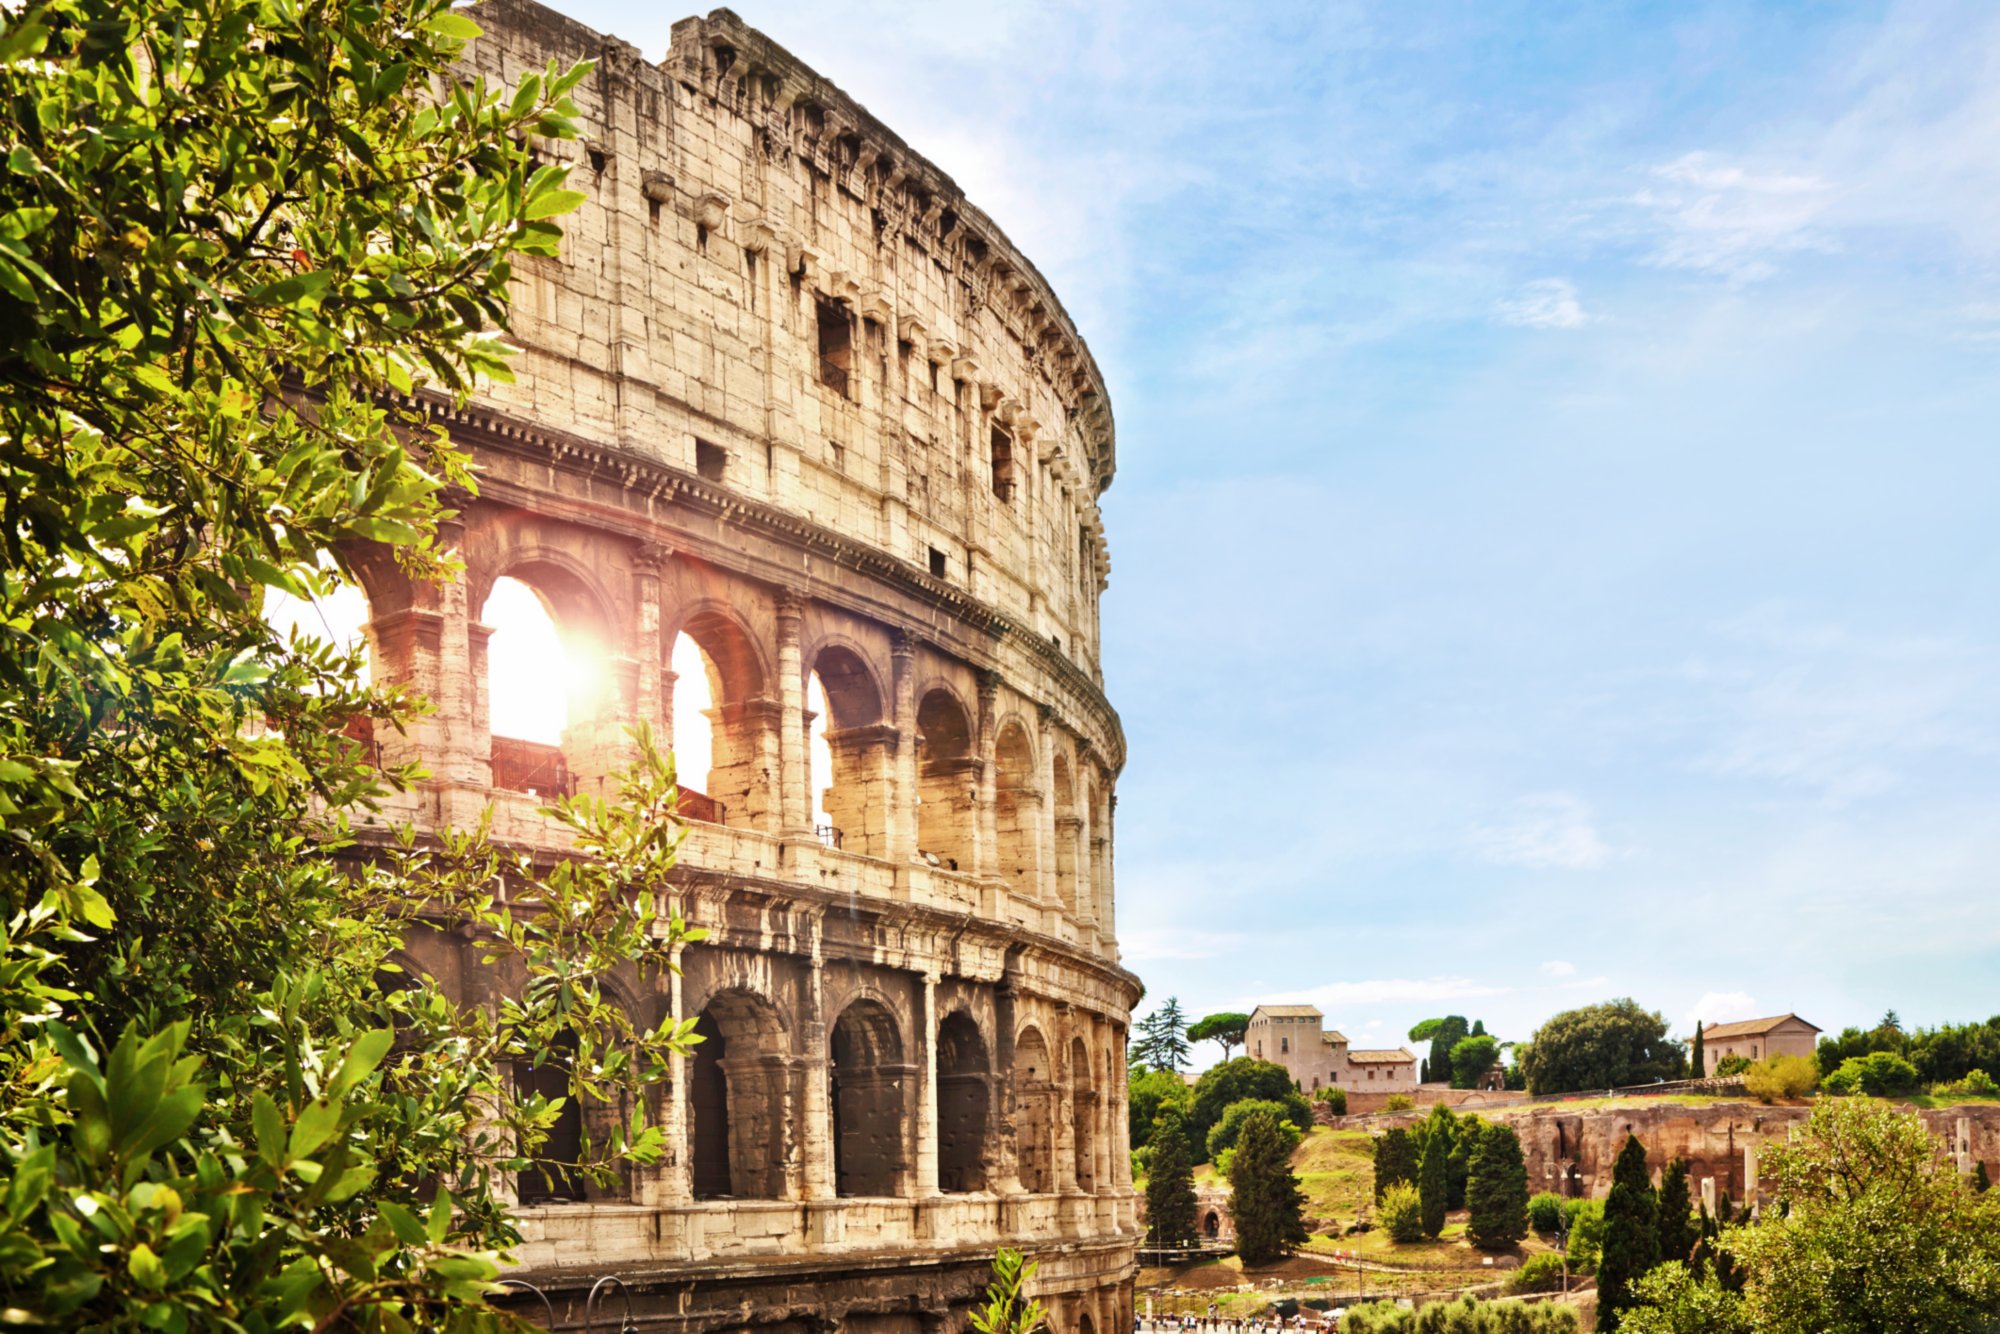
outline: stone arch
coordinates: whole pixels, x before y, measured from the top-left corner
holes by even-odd
[[[913,1069],[905,1063],[905,1047],[896,1018],[885,1003],[864,996],[850,1003],[833,1026],[829,1044],[830,1106],[832,1111],[836,1190],[840,1196],[894,1196],[902,1193],[908,1168],[905,1088]]]
[[[699,682],[674,680],[674,744],[678,755],[692,738],[681,734],[696,725],[708,731],[709,764],[706,773],[680,774],[684,816],[737,828],[767,828],[777,817],[773,783],[778,767],[779,706],[769,695],[770,669],[759,641],[732,606],[716,599],[703,599],[686,607],[668,639],[670,671],[676,661],[687,663],[682,638],[690,645],[702,671]]]
[[[808,661],[809,682],[823,699],[825,716],[815,719],[811,727],[826,747],[825,770],[813,775],[827,823],[819,832],[823,843],[876,858],[888,855],[888,817],[892,779],[889,730],[884,724],[884,695],[876,672],[856,646],[833,639],[823,640]],[[815,769],[821,764],[815,747]]]
[[[585,1179],[578,1169],[583,1155],[583,1111],[570,1086],[577,1044],[574,1034],[565,1029],[557,1038],[552,1050],[537,1061],[516,1061],[514,1071],[515,1096],[524,1101],[532,1097],[563,1098],[562,1108],[534,1154],[535,1162],[516,1175],[517,1198],[525,1205],[580,1202],[585,1198]]]
[[[946,1015],[940,1023],[937,1048],[939,1172],[940,1189],[948,1193],[974,1192],[987,1188],[986,1146],[988,1138],[991,1072],[986,1045],[976,1020],[962,1008]]]
[[[1105,892],[1108,881],[1108,809],[1105,804],[1103,789],[1095,774],[1089,778],[1087,811],[1089,844],[1080,875],[1077,893],[1078,911],[1101,923],[1109,920],[1105,908]]]
[[[1077,1334],[1096,1334],[1095,1324],[1091,1315],[1087,1310],[1080,1314],[1077,1324]]]
[[[1015,1039],[1012,1095],[1017,1152],[1017,1169],[1022,1189],[1030,1193],[1051,1193],[1056,1189],[1054,1111],[1057,1089],[1049,1047],[1039,1028],[1031,1023],[1020,1030]]]
[[[493,786],[552,798],[573,791],[579,778],[601,777],[619,764],[617,692],[609,664],[613,638],[609,604],[601,588],[565,554],[535,548],[476,571],[471,587],[478,600],[471,650],[475,716],[488,741]],[[532,716],[549,713],[550,671],[559,677],[554,689],[561,701],[560,720]],[[508,611],[499,608],[503,586],[517,586],[532,595],[533,605],[510,593]],[[548,662],[551,632],[558,662]]]
[[[920,851],[935,857],[944,869],[973,872],[979,760],[975,753],[972,715],[954,692],[940,683],[922,694],[917,712],[918,806],[918,844]]]
[[[1009,718],[999,729],[995,752],[995,820],[996,862],[999,874],[1020,895],[1030,899],[1039,898],[1037,836],[1042,796],[1037,780],[1036,758],[1028,730],[1020,720]]]
[[[1053,805],[1055,837],[1053,860],[1058,895],[1072,914],[1081,916],[1085,896],[1083,892],[1079,850],[1084,825],[1077,812],[1075,782],[1070,758],[1063,747],[1057,746],[1053,757],[1052,770],[1053,790],[1050,797]]]
[[[1205,1239],[1212,1240],[1220,1239],[1221,1231],[1221,1218],[1218,1210],[1211,1208],[1205,1212],[1201,1225],[1201,1232]]]
[[[792,1065],[782,1020],[776,1008],[763,996],[738,986],[719,989],[698,1013],[695,1032],[703,1038],[689,1063],[690,1161],[695,1198],[783,1199],[789,1186],[789,1092]]]
[[[1077,1036],[1071,1042],[1069,1070],[1076,1182],[1079,1190],[1093,1195],[1098,1187],[1095,1163],[1097,1106],[1098,1095],[1088,1046],[1083,1037]]]

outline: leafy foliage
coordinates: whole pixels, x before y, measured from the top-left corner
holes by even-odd
[[[1507,1279],[1506,1288],[1511,1293],[1557,1292],[1562,1290],[1566,1273],[1565,1258],[1561,1253],[1545,1252],[1527,1257]]]
[[[1531,1093],[1544,1094],[1605,1089],[1682,1076],[1686,1055],[1680,1044],[1668,1038],[1666,1021],[1657,1013],[1646,1012],[1628,998],[1559,1013],[1545,1022],[1524,1051],[1517,1053]]]
[[[1187,1032],[1187,1018],[1177,998],[1170,996],[1136,1025],[1138,1036],[1128,1047],[1128,1062],[1178,1074],[1188,1063],[1191,1049]]]
[[[1194,1186],[1194,1161],[1187,1145],[1187,1128],[1179,1112],[1170,1110],[1162,1115],[1154,1131],[1146,1188],[1147,1216],[1150,1237],[1155,1245],[1170,1247],[1190,1246],[1196,1242],[1198,1205]]]
[[[1380,1196],[1377,1211],[1378,1221],[1394,1241],[1400,1244],[1415,1243],[1423,1238],[1421,1198],[1415,1186],[1407,1181],[1398,1181],[1388,1186]]]
[[[1755,1329],[1744,1312],[1739,1298],[1711,1278],[1703,1279],[1678,1260],[1668,1260],[1639,1279],[1634,1288],[1634,1306],[1623,1314],[1619,1328],[1627,1334],[1752,1334]]]
[[[1502,1250],[1521,1241],[1528,1233],[1528,1177],[1521,1145],[1515,1131],[1507,1125],[1493,1124],[1477,1129],[1467,1190],[1467,1237],[1479,1249]]]
[[[1605,1232],[1604,1201],[1574,1199],[1563,1202],[1568,1229],[1565,1248],[1573,1274],[1595,1274],[1602,1254]]]
[[[1449,1122],[1432,1120],[1421,1153],[1418,1187],[1422,1206],[1422,1228],[1425,1235],[1435,1239],[1442,1231],[1447,1213],[1448,1195],[1449,1159],[1454,1145]]]
[[[493,1328],[505,1323],[482,1299],[515,1235],[500,1202],[504,1179],[532,1167],[564,1099],[633,1107],[596,1125],[576,1171],[599,1183],[663,1148],[644,1108],[689,1028],[639,1030],[603,990],[607,977],[660,971],[690,933],[671,911],[673,774],[646,744],[617,804],[576,800],[556,810],[582,855],[550,870],[495,851],[478,831],[363,850],[350,821],[412,772],[376,773],[348,730],[405,726],[422,703],[358,685],[358,662],[310,639],[280,640],[257,614],[266,589],[311,597],[353,577],[357,551],[391,552],[414,577],[449,576],[453,561],[434,539],[443,487],[473,485],[463,462],[408,403],[507,375],[502,340],[513,257],[556,253],[559,216],[582,199],[531,153],[536,137],[574,137],[568,93],[589,69],[549,67],[509,91],[466,76],[454,62],[478,28],[446,0],[290,4],[271,0],[24,0],[0,10],[0,110],[8,146],[0,195],[0,821],[6,927],[0,934],[0,1293],[7,1323],[72,1328]],[[465,932],[519,988],[497,1006],[460,1008],[423,977],[380,986],[406,936],[435,929]],[[570,1073],[565,1099],[515,1096],[511,1068],[559,1058]]]
[[[1561,1228],[1563,1199],[1552,1192],[1536,1192],[1528,1201],[1529,1222],[1534,1231],[1545,1236],[1555,1235]]]
[[[1205,1148],[1208,1133],[1222,1118],[1228,1107],[1248,1099],[1270,1100],[1284,1105],[1285,1118],[1302,1127],[1312,1125],[1311,1107],[1283,1066],[1245,1056],[1218,1064],[1202,1074],[1195,1086],[1189,1113],[1190,1132],[1196,1144]]]
[[[985,1306],[972,1310],[968,1320],[977,1334],[1035,1334],[1049,1325],[1047,1312],[1039,1301],[1027,1298],[1024,1294],[1039,1265],[1026,1261],[1022,1252],[1003,1248],[998,1251],[992,1264],[992,1278],[987,1289]]]
[[[1276,1123],[1288,1156],[1304,1137],[1304,1128],[1289,1119],[1292,1109],[1287,1104],[1265,1099],[1247,1099],[1231,1105],[1207,1136],[1206,1146],[1209,1157],[1213,1160],[1236,1145],[1243,1127],[1251,1116],[1261,1112],[1270,1114]]]
[[[1707,1077],[1709,1072],[1705,1061],[1704,1024],[1697,1022],[1691,1045],[1689,1068],[1691,1078],[1699,1079]]]
[[[1664,1168],[1656,1197],[1656,1223],[1657,1249],[1662,1260],[1689,1262],[1701,1237],[1690,1189],[1690,1166],[1687,1160],[1676,1157]]]
[[[1464,1016],[1451,1015],[1422,1021],[1410,1029],[1407,1037],[1414,1042],[1429,1042],[1429,1048],[1427,1080],[1431,1082],[1452,1082],[1454,1070],[1452,1052],[1455,1045],[1470,1034],[1471,1030]]]
[[[1745,1270],[1744,1309],[1753,1328],[1773,1334],[1854,1334],[1872,1330],[1923,1331],[1939,1334],[1991,1330],[2000,1306],[2000,1204],[1969,1189],[1917,1116],[1864,1100],[1820,1101],[1799,1134],[1765,1149],[1759,1167],[1775,1206],[1765,1208],[1758,1222],[1725,1234],[1723,1243]]]
[[[1414,1186],[1419,1173],[1420,1151],[1418,1141],[1409,1128],[1397,1127],[1388,1130],[1371,1141],[1374,1154],[1374,1186],[1377,1203],[1383,1201],[1389,1188],[1402,1182]]]
[[[1223,1060],[1229,1060],[1231,1049],[1243,1045],[1250,1015],[1234,1012],[1223,1012],[1206,1016],[1188,1028],[1187,1035],[1191,1042],[1214,1041],[1221,1046]]]
[[[1462,1038],[1450,1048],[1449,1062],[1451,1071],[1449,1078],[1453,1088],[1474,1088],[1499,1061],[1500,1046],[1498,1040],[1489,1035],[1477,1034]]]
[[[1919,1073],[1910,1062],[1891,1052],[1879,1051],[1863,1056],[1849,1058],[1821,1080],[1824,1092],[1837,1096],[1849,1096],[1858,1093],[1876,1097],[1890,1097],[1913,1092],[1919,1083]]]
[[[1344,1088],[1338,1085],[1326,1085],[1314,1091],[1312,1096],[1313,1101],[1326,1105],[1333,1116],[1346,1116],[1348,1107],[1347,1093]]]
[[[1275,1116],[1267,1111],[1256,1111],[1245,1121],[1228,1176],[1232,1192],[1231,1212],[1235,1224],[1238,1254],[1246,1266],[1265,1265],[1282,1257],[1310,1239],[1303,1218],[1305,1197],[1290,1163],[1290,1152]]]
[[[1483,1303],[1467,1296],[1456,1302],[1434,1303],[1414,1312],[1385,1302],[1357,1306],[1341,1319],[1339,1334],[1576,1334],[1578,1323],[1576,1310],[1559,1304]]]
[[[1715,1076],[1719,1078],[1726,1078],[1740,1075],[1751,1068],[1753,1063],[1750,1057],[1744,1054],[1734,1054],[1723,1057],[1716,1065]]]
[[[1905,1058],[1917,1070],[1919,1083],[1953,1083],[1979,1071],[1990,1079],[2000,1080],[2000,1014],[1977,1023],[1951,1024],[1906,1033],[1892,1011],[1871,1031],[1850,1027],[1837,1036],[1823,1036],[1818,1043],[1818,1067],[1823,1073],[1834,1071],[1851,1058],[1883,1050]]]
[[[1603,1206],[1604,1234],[1598,1265],[1598,1329],[1607,1333],[1617,1330],[1623,1313],[1637,1302],[1632,1286],[1660,1260],[1657,1201],[1648,1173],[1645,1151],[1637,1137],[1629,1134],[1614,1166],[1613,1183]]]
[[[1192,1097],[1192,1092],[1181,1076],[1171,1071],[1154,1069],[1141,1065],[1133,1065],[1128,1074],[1128,1127],[1134,1149],[1143,1148],[1151,1142],[1156,1120],[1168,1109],[1184,1112]]]
[[[1779,1054],[1750,1065],[1742,1072],[1745,1090],[1767,1104],[1779,1098],[1799,1098],[1811,1091],[1818,1082],[1818,1068],[1813,1058],[1799,1055]]]

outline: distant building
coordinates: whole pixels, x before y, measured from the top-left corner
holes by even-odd
[[[1792,1013],[1780,1016],[1704,1026],[1701,1030],[1704,1058],[1703,1077],[1712,1076],[1720,1062],[1734,1056],[1741,1056],[1753,1061],[1766,1059],[1774,1055],[1813,1056],[1817,1037],[1822,1030]]]
[[[1309,1092],[1331,1085],[1346,1088],[1352,1094],[1414,1092],[1418,1085],[1418,1058],[1408,1050],[1350,1050],[1348,1039],[1342,1033],[1324,1029],[1322,1012],[1308,1005],[1260,1005],[1254,1010],[1246,1030],[1245,1051],[1251,1057],[1276,1063],[1287,1070],[1302,1090]]]

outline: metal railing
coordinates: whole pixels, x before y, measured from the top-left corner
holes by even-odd
[[[814,830],[815,837],[824,846],[830,849],[838,850],[842,848],[844,837],[842,829],[830,825],[815,825]]]

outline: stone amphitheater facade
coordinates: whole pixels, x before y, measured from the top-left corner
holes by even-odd
[[[671,1149],[614,1190],[522,1190],[523,1272],[573,1326],[596,1279],[620,1278],[642,1329],[897,1332],[961,1328],[998,1246],[1023,1246],[1040,1262],[1037,1290],[1065,1334],[1129,1328],[1139,1226],[1129,1172],[1123,1054],[1137,980],[1117,963],[1112,880],[1113,789],[1126,749],[1099,670],[1098,602],[1109,569],[1097,502],[1115,469],[1111,415],[1099,368],[1045,280],[951,181],[848,97],[727,10],[680,22],[662,62],[527,0],[489,0],[469,63],[510,80],[556,62],[598,61],[578,93],[583,139],[551,146],[586,195],[558,260],[527,259],[517,270],[517,379],[442,417],[481,475],[446,534],[465,560],[459,581],[437,588],[366,570],[376,677],[412,683],[439,707],[407,736],[379,738],[385,761],[421,754],[433,777],[388,816],[465,827],[490,806],[497,837],[545,856],[562,855],[562,832],[536,811],[551,786],[598,792],[628,756],[627,725],[641,719],[671,743],[676,636],[700,645],[711,682],[714,767],[681,851],[684,914],[711,935],[683,950],[680,974],[621,996],[641,1020],[698,1015],[708,1041],[678,1067],[659,1109]],[[494,737],[488,724],[486,595],[502,576],[531,585],[568,641],[593,645],[611,664],[609,688],[554,748]],[[495,986],[475,943],[442,935],[413,943],[411,963],[471,998]],[[833,775],[817,829],[809,778],[807,682],[824,684]]]

